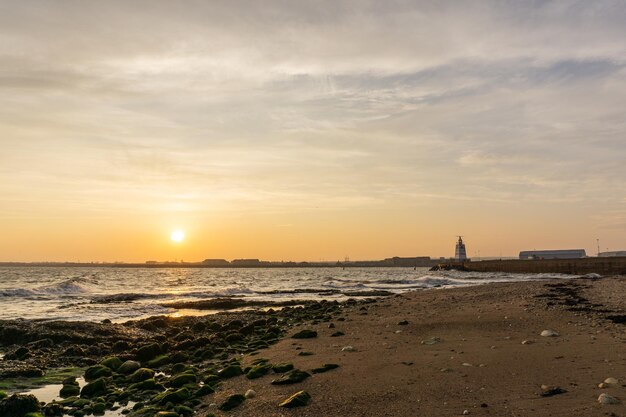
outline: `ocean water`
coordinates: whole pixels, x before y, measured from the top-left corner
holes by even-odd
[[[179,311],[162,305],[168,302],[186,300],[194,301],[222,297],[241,297],[252,300],[330,299],[343,300],[357,293],[375,290],[384,290],[396,293],[450,286],[476,285],[494,282],[506,282],[560,278],[564,280],[573,276],[550,274],[470,273],[455,271],[430,272],[427,268],[293,268],[277,269],[169,268],[51,267],[0,267],[0,319],[31,319],[99,321],[105,319],[120,321],[165,314],[207,314],[211,311]]]

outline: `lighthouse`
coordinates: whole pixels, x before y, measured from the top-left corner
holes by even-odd
[[[458,261],[463,261],[467,260],[466,248],[461,236],[458,236],[458,239],[455,250],[455,260]]]

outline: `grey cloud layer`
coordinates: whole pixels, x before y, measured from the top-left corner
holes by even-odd
[[[410,202],[451,198],[506,202],[519,198],[558,202],[604,202],[613,219],[624,207],[626,169],[621,162],[626,154],[626,4],[622,1],[520,1],[430,2],[401,1],[257,2],[169,2],[0,1],[0,76],[2,144],[24,158],[0,156],[7,173],[17,168],[33,173],[32,186],[55,180],[54,188],[66,183],[75,190],[93,186],[118,191],[127,177],[140,179],[134,189],[153,197],[160,187],[188,183],[182,194],[200,196],[219,193],[227,198],[245,198],[289,206],[314,196],[350,206],[396,198]],[[66,167],[87,168],[60,154],[72,148],[97,171],[115,171],[117,175],[101,176],[88,172],[77,180]]]

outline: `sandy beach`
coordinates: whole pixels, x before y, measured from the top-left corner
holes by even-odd
[[[344,303],[309,301],[300,306],[198,316],[170,317],[160,316],[123,323],[53,322],[20,320],[0,321],[0,338],[4,357],[0,362],[0,387],[12,394],[18,386],[47,385],[67,394],[44,405],[31,396],[10,396],[0,401],[0,417],[25,417],[28,411],[40,411],[44,415],[157,417],[224,416],[443,416],[468,415],[517,416],[625,416],[626,408],[626,277],[608,277],[599,279],[565,279],[491,284],[410,292],[374,299],[350,300]],[[309,399],[306,405],[294,408],[278,407],[283,401],[302,390]],[[597,400],[604,393],[604,400],[616,404],[602,404]],[[275,381],[292,383],[276,385]]]
[[[273,374],[254,380],[239,378],[227,380],[208,401],[219,404],[229,395],[252,389],[257,395],[228,413],[213,409],[200,415],[263,416],[448,416],[465,414],[503,416],[626,416],[626,327],[622,321],[626,312],[626,277],[595,280],[576,280],[485,285],[476,287],[413,292],[385,299],[372,304],[349,307],[330,323],[292,329],[291,334],[302,328],[316,330],[319,337],[308,339],[285,339],[256,356],[245,357],[244,364],[262,356],[272,363],[291,362],[298,369],[309,370],[327,363],[339,364],[339,368],[313,376],[298,384],[283,386],[270,385]],[[312,396],[308,406],[289,410],[278,408],[280,402],[299,390],[305,390]],[[601,405],[597,399],[603,392],[623,401],[617,405]],[[620,381],[601,389],[597,386],[609,377]],[[545,337],[540,335],[543,330],[554,330],[559,336]],[[551,396],[549,390],[557,387],[565,392]],[[344,336],[330,337],[337,331],[344,332]],[[303,351],[314,353],[309,356],[298,356]]]

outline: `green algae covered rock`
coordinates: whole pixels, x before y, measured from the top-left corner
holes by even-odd
[[[131,360],[127,360],[122,365],[121,364],[117,370],[118,373],[126,375],[131,374],[137,370],[141,368],[141,366],[139,362]]]
[[[233,377],[238,376],[243,374],[243,370],[242,370],[240,365],[238,364],[232,364],[217,372],[217,374],[219,378],[223,379],[227,379]]]
[[[170,402],[173,404],[180,404],[189,398],[190,398],[190,394],[187,388],[183,388],[176,390],[169,390],[158,395],[153,398],[153,401],[161,405],[164,405]]]
[[[307,405],[310,400],[311,396],[305,391],[299,391],[290,397],[279,404],[279,407],[288,408],[293,408]]]
[[[114,371],[117,371],[123,363],[121,359],[117,357],[113,356],[115,357],[108,357],[104,359],[100,362],[100,365],[102,365]]]
[[[106,394],[107,390],[107,383],[105,378],[101,377],[85,385],[80,392],[80,396],[90,398]]]
[[[340,366],[337,364],[324,364],[323,366],[316,368],[315,368],[310,371],[314,374],[323,373],[337,368]]]
[[[149,379],[154,378],[155,373],[156,372],[151,369],[147,368],[141,368],[137,370],[130,376],[130,381],[133,382],[140,382]]]
[[[228,411],[233,409],[242,404],[245,400],[246,399],[244,395],[239,394],[235,394],[228,397],[225,402],[221,404],[218,408],[223,411]]]
[[[195,374],[190,371],[186,371],[186,372],[176,375],[171,378],[169,382],[169,386],[178,388],[186,384],[196,382],[197,378]]]
[[[271,384],[276,385],[284,385],[298,383],[302,381],[311,376],[308,372],[303,371],[296,369],[294,369],[276,379],[271,382]]]
[[[278,364],[274,364],[272,368],[275,373],[284,373],[294,369],[294,365],[290,363],[282,363]]]
[[[78,384],[77,383],[75,384],[64,384],[60,390],[59,395],[62,398],[66,398],[71,397],[78,396],[80,392],[80,388]]]
[[[259,378],[267,374],[272,369],[272,365],[268,363],[258,363],[260,364],[254,366],[246,372],[246,377],[249,379],[254,379]]]
[[[86,381],[90,381],[95,380],[102,377],[108,377],[112,375],[111,369],[105,366],[99,364],[90,367],[86,370],[84,376]]]
[[[38,413],[41,409],[40,404],[35,396],[31,394],[27,395],[15,394],[0,400],[0,416],[23,417],[30,413]]]
[[[317,331],[312,330],[308,329],[304,329],[292,335],[292,338],[296,339],[300,339],[313,338],[317,337],[318,335]]]

